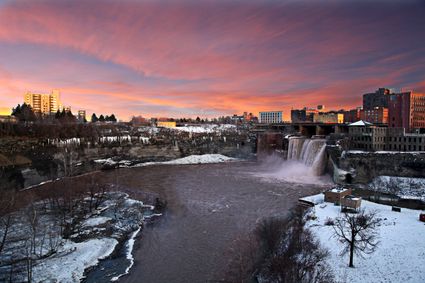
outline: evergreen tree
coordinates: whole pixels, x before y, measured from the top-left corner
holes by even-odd
[[[116,121],[117,123],[117,120],[114,114],[113,114],[109,117],[110,119],[110,121],[115,123]]]
[[[31,106],[25,103],[21,105],[23,106],[18,105],[17,107],[13,109],[12,114],[14,116],[20,121],[23,122],[35,121],[38,119],[37,118]]]
[[[102,113],[99,117],[99,122],[105,122],[105,118]]]
[[[21,114],[21,107],[19,103],[17,106],[18,107],[13,108],[12,111],[12,115],[16,117],[17,118],[19,117],[17,116]]]
[[[93,113],[91,118],[91,122],[94,123],[95,123],[99,120],[96,114],[94,113]]]

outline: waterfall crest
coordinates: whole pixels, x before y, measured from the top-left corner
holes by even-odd
[[[289,137],[288,151],[287,160],[296,160],[304,164],[311,169],[312,174],[318,176],[323,174],[325,170],[326,164],[326,141],[323,139],[308,139],[304,137]]]

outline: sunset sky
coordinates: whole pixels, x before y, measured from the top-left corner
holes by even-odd
[[[132,115],[182,117],[215,117],[248,111],[256,114],[263,110],[283,110],[285,119],[289,119],[289,109],[325,104],[327,109],[349,108],[361,105],[361,94],[382,87],[412,89],[418,92],[425,92],[425,1],[252,1],[248,0],[230,1],[160,1],[96,1],[8,1],[0,0],[0,108],[10,108],[22,102],[24,91],[49,92],[54,88],[61,89],[63,104],[72,106],[73,112],[85,108],[90,116],[92,112],[107,114],[114,113],[121,119],[128,120]]]

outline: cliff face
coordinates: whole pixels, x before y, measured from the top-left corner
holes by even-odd
[[[57,140],[17,139],[0,139],[0,189],[18,189],[61,177],[81,174],[102,168],[102,164],[94,160],[112,158],[117,161],[124,160],[130,165],[145,162],[166,161],[191,155],[216,153],[239,158],[253,158],[255,151],[256,139],[245,132],[234,131],[214,133],[177,133],[170,131],[165,131],[147,136],[127,136],[103,138],[95,140],[79,139]]]
[[[335,148],[330,147],[328,151],[332,163],[329,167],[331,170],[333,164],[334,181],[338,183],[356,183],[363,184],[371,182],[375,177],[380,176],[416,177],[423,178],[425,177],[425,153],[405,152],[372,152],[350,151],[344,151],[342,152]]]

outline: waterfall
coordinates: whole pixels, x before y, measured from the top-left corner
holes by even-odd
[[[289,137],[288,151],[287,160],[297,160],[302,163],[309,167],[314,175],[321,175],[324,173],[326,164],[326,144],[324,139],[307,139],[303,137]]]
[[[288,159],[297,160],[298,160],[301,154],[302,154],[303,146],[305,139],[306,138],[296,137],[292,137],[294,138],[290,138],[288,148]]]

